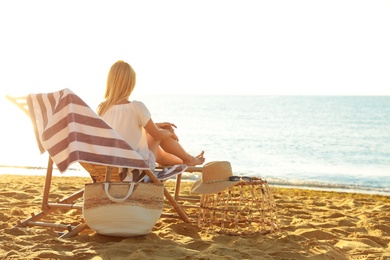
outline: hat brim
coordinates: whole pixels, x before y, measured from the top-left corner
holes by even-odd
[[[198,179],[193,185],[191,189],[191,193],[198,194],[208,194],[217,193],[222,191],[227,188],[231,187],[237,184],[240,181],[220,181],[212,183],[203,183],[201,179]]]

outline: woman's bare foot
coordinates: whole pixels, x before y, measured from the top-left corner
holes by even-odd
[[[188,166],[191,166],[200,165],[204,163],[205,159],[203,156],[204,155],[204,151],[203,150],[200,154],[195,157],[194,156],[190,156],[188,160],[186,161],[184,161],[182,162]]]
[[[203,155],[204,155],[204,151],[203,151],[198,155],[197,154],[196,158],[201,158],[199,159],[204,158]]]

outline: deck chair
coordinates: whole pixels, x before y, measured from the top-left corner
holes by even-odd
[[[32,95],[25,97],[6,97],[30,117],[33,123],[38,145],[41,152],[48,151],[49,156],[41,207],[42,211],[23,221],[18,221],[17,227],[37,226],[48,227],[65,230],[61,233],[61,238],[73,237],[88,226],[82,221],[78,225],[58,224],[39,221],[58,209],[81,210],[83,206],[73,203],[83,196],[83,189],[55,203],[49,203],[50,187],[52,181],[53,161],[61,173],[65,172],[73,162],[78,162],[90,175],[93,182],[103,181],[103,176],[111,175],[111,180],[119,179],[118,168],[128,168],[144,170],[153,183],[162,183],[159,179],[153,174],[140,156],[112,129],[76,95],[68,89],[53,93]],[[186,222],[190,222],[188,216],[176,199],[179,199],[181,173],[177,177],[175,193],[175,198],[164,187],[164,195],[173,208],[179,218]],[[69,127],[74,127],[67,135],[77,140],[71,144],[55,141],[53,137],[56,133],[63,131],[69,131]],[[70,152],[62,150],[64,144],[68,147],[80,145]],[[99,130],[98,138],[87,133]],[[189,167],[187,171],[199,171],[200,167]],[[76,122],[84,122],[77,128]],[[85,123],[86,117],[91,123]],[[115,145],[110,145],[106,143],[111,142]],[[167,216],[172,218],[172,213]],[[81,143],[76,141],[81,139]]]

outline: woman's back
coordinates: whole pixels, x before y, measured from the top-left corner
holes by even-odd
[[[148,157],[149,151],[147,142],[146,133],[145,129],[143,128],[149,120],[150,120],[151,116],[149,111],[143,103],[138,101],[133,101],[128,103],[115,105],[109,108],[105,114],[101,116],[105,122],[109,125],[136,151],[145,159],[149,158]]]

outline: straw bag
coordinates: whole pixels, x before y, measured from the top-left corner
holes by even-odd
[[[84,218],[88,226],[99,234],[114,236],[128,237],[148,234],[160,217],[163,207],[164,197],[162,184],[136,182],[124,183],[111,183],[105,182],[103,183],[93,183],[85,185],[83,212]]]

